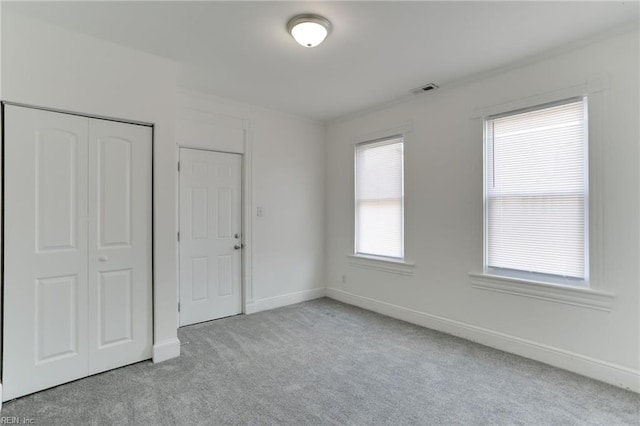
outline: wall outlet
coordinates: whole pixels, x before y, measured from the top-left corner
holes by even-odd
[[[346,275],[342,275],[342,282],[343,284],[346,283],[347,279],[347,276]]]
[[[262,206],[258,206],[256,210],[256,215],[259,217],[263,217],[263,208]]]

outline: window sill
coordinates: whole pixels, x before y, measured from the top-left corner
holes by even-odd
[[[377,270],[400,275],[411,276],[413,275],[414,264],[401,260],[394,260],[380,257],[359,255],[348,255],[349,261],[349,265],[362,268]]]
[[[516,295],[537,299],[583,307],[604,311],[611,311],[615,297],[613,294],[584,288],[556,285],[530,280],[483,273],[469,273],[473,288]]]

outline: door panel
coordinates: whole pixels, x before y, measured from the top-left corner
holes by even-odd
[[[88,268],[89,280],[89,373],[92,374],[150,358],[152,342],[151,329],[151,179],[151,129],[147,127],[103,120],[91,119],[89,129],[89,227]]]
[[[52,251],[77,248],[77,197],[78,145],[77,137],[72,133],[58,129],[44,129],[39,131],[36,137],[35,171],[36,175],[36,236],[38,252]]]
[[[180,325],[186,325],[242,313],[241,276],[241,250],[237,250],[233,247],[241,244],[240,234],[241,190],[241,155],[229,154],[189,149],[180,149],[181,170],[180,177]]]
[[[218,239],[232,238],[234,223],[232,215],[236,214],[233,204],[233,188],[220,186],[217,191],[218,198],[217,209],[217,235]]]
[[[191,193],[191,213],[192,217],[191,224],[191,238],[195,240],[198,239],[208,239],[208,223],[207,219],[209,215],[208,212],[208,191],[206,187],[194,187],[190,189]]]
[[[98,207],[98,248],[117,247],[131,247],[132,195],[132,141],[116,137],[97,137],[98,182],[96,187]],[[117,131],[121,131],[122,124],[118,124]]]
[[[35,331],[36,351],[36,364],[47,362],[78,354],[79,350],[77,338],[78,320],[78,302],[77,298],[78,286],[77,274],[68,276],[40,279],[36,281],[35,299],[36,311]]]
[[[3,398],[7,400],[85,376],[88,368],[87,311],[87,233],[86,229],[88,122],[86,118],[7,105],[5,109],[5,164],[4,307]]]
[[[208,270],[208,257],[196,257],[191,259],[191,275],[192,279],[191,292],[191,300],[194,302],[208,299],[209,295],[208,288],[209,275]]]
[[[99,273],[100,276],[98,294],[99,322],[99,339],[98,348],[101,349],[109,345],[122,343],[131,341],[133,336],[133,331],[134,325],[132,321],[133,306],[132,301],[133,286],[131,269],[124,269],[126,270],[103,272]]]
[[[230,255],[219,255],[217,259],[218,261],[218,296],[229,296],[233,294],[233,257]]]

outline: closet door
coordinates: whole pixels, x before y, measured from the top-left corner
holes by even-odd
[[[151,204],[152,184],[151,180],[152,136],[150,127],[92,119],[89,128],[89,254],[88,258],[89,282],[89,375],[146,359],[151,358],[152,335],[151,308]]]
[[[6,105],[5,112],[5,145],[4,283],[3,399],[8,400],[103,371],[150,358],[152,345],[152,285],[151,262],[152,129],[148,127]]]
[[[87,184],[88,118],[13,106],[5,106],[5,136],[4,273],[3,399],[7,400],[85,376],[88,370],[87,297]]]

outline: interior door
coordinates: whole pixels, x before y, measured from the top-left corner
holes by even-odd
[[[180,148],[180,325],[187,325],[242,313],[241,276],[241,261],[242,243],[241,234],[241,155]]]
[[[5,106],[5,145],[4,287],[3,399],[7,400],[85,376],[88,370],[87,277],[87,183],[88,119],[81,117],[13,106]]]
[[[146,359],[151,357],[152,338],[151,261],[151,204],[152,184],[151,180],[152,138],[150,127],[103,120],[91,119],[89,130],[89,231],[88,235],[89,317],[89,375]]]

